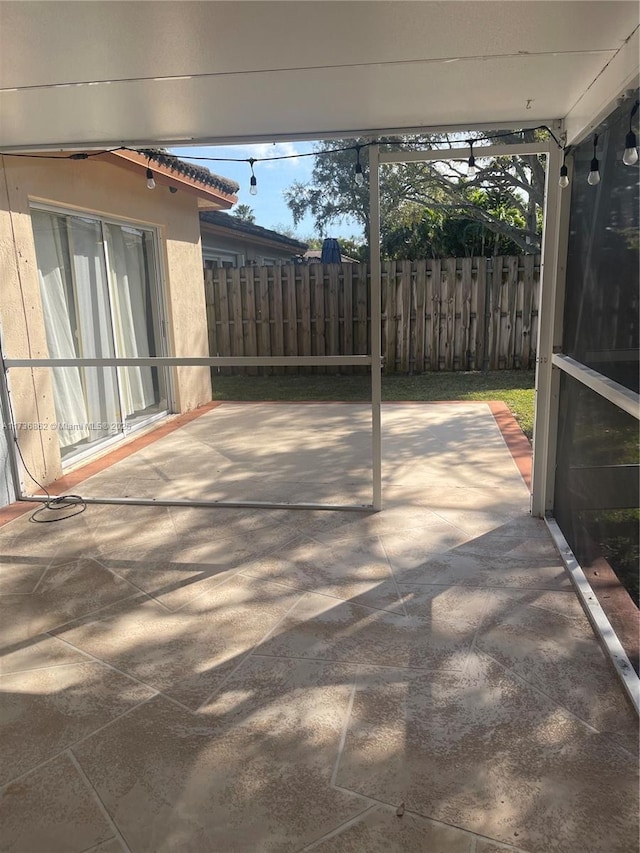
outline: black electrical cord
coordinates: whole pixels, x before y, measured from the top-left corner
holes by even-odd
[[[42,506],[33,512],[30,517],[30,521],[37,523],[49,523],[61,521],[71,518],[84,512],[87,507],[87,503],[80,495],[74,494],[70,494],[59,496],[52,496],[44,485],[37,480],[30,471],[27,465],[16,437],[14,437],[17,451],[25,471],[29,477],[45,494],[47,499]],[[75,511],[69,512],[64,516],[56,515],[48,518],[43,517],[47,511],[57,513],[67,508],[75,507]]]
[[[189,161],[224,162],[247,163],[251,166],[255,163],[323,156],[350,151],[358,151],[376,144],[394,144],[388,141],[378,139],[352,145],[319,151],[305,152],[286,155],[277,155],[259,158],[208,157],[202,156],[190,156]],[[119,147],[91,152],[79,152],[67,155],[61,154],[37,154],[0,152],[0,156],[63,160],[82,160],[108,153],[120,151],[129,151],[133,153],[143,153],[139,150],[125,145]],[[527,132],[539,130],[546,130],[559,147],[563,148],[562,143],[551,129],[546,124],[533,127],[517,130],[481,135],[474,138],[473,142],[487,141],[521,135]],[[456,149],[446,148],[442,151],[450,153]]]

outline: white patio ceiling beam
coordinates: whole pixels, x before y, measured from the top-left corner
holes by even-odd
[[[564,117],[582,100],[586,89],[634,50],[623,48],[638,26],[638,3],[626,2],[440,2],[135,2],[125,4],[61,2],[3,3],[0,12],[0,150],[52,147],[102,147],[126,143],[132,145],[229,144],[236,141],[317,138],[324,133],[373,136],[391,129],[409,133],[413,128],[471,126],[493,119],[494,124],[544,124],[550,115]]]

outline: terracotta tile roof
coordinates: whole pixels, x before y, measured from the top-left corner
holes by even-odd
[[[174,171],[183,176],[214,188],[228,195],[234,195],[239,189],[239,184],[231,179],[213,173],[208,168],[187,162],[161,148],[145,148],[136,150],[148,159]]]

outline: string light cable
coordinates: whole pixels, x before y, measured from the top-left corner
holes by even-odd
[[[254,164],[257,159],[250,157],[247,162],[249,163],[251,171],[250,184],[249,193],[254,196],[257,195],[257,181],[256,177],[254,173]]]
[[[361,163],[360,153],[361,151],[362,145],[358,144],[355,149],[356,151],[355,177],[354,179],[357,186],[362,187],[365,183],[362,164]]]
[[[66,520],[82,513],[87,509],[87,504],[83,497],[77,494],[67,494],[59,496],[52,496],[45,486],[34,477],[26,463],[16,436],[14,436],[15,445],[23,467],[29,478],[46,494],[46,499],[42,506],[35,510],[30,517],[31,521],[37,523],[51,523]],[[68,510],[65,515],[57,515],[64,510]],[[47,512],[55,513],[49,517],[45,517]]]
[[[257,180],[254,169],[254,164],[262,162],[270,162],[313,157],[317,158],[352,151],[356,153],[355,181],[358,186],[364,185],[364,173],[361,160],[361,151],[373,145],[388,145],[399,144],[395,138],[382,138],[329,149],[291,154],[279,154],[257,158],[247,157],[188,156],[189,161],[220,163],[248,163],[250,170],[249,194],[257,195]],[[570,150],[548,125],[542,124],[534,127],[482,135],[466,140],[471,152],[468,160],[467,177],[473,179],[477,174],[477,166],[473,146],[480,142],[491,142],[495,140],[521,136],[526,133],[546,131],[564,155],[563,164],[560,170],[560,186],[564,188],[569,183],[566,157]],[[77,152],[69,155],[59,154],[37,154],[0,152],[0,156],[61,160],[59,159],[83,160],[109,153],[124,151],[140,154],[142,150],[124,145],[113,148],[89,152]],[[636,134],[632,130],[632,120],[638,109],[640,102],[636,101],[629,117],[629,131],[626,136],[623,160],[626,165],[633,165],[638,159]],[[146,175],[148,189],[153,189],[156,185],[149,158]],[[402,142],[402,150],[414,150],[422,143]],[[448,160],[458,149],[450,146],[442,149]],[[592,173],[599,174],[599,167],[589,173],[593,181],[598,182]]]

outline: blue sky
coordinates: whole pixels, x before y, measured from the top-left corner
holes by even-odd
[[[254,169],[257,180],[258,193],[255,197],[249,194],[250,167],[247,163],[210,162],[198,160],[192,162],[209,167],[213,172],[239,182],[238,204],[247,204],[253,209],[257,225],[276,230],[283,228],[294,229],[297,236],[301,239],[317,236],[312,218],[308,216],[295,227],[292,215],[284,200],[284,190],[296,181],[306,182],[310,179],[314,161],[313,156],[287,160],[255,163]],[[285,142],[230,146],[170,148],[171,152],[187,161],[194,157],[260,158],[311,152],[314,148],[313,142]],[[360,236],[358,224],[349,220],[334,224],[325,236],[349,238],[354,235]]]

